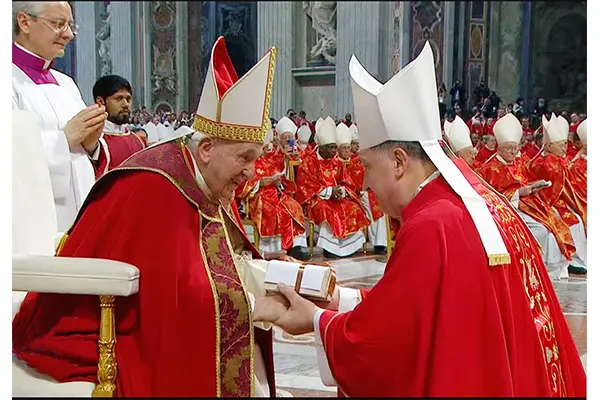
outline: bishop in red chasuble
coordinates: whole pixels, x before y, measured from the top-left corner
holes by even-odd
[[[362,229],[368,226],[369,222],[360,200],[355,192],[353,184],[343,164],[336,155],[336,126],[334,121],[329,117],[322,123],[317,122],[317,135],[319,142],[319,150],[304,157],[298,171],[298,187],[296,198],[306,209],[308,218],[319,227],[319,237],[317,246],[322,248],[327,256],[340,257],[350,256],[360,249],[365,241]]]
[[[296,126],[289,118],[283,117],[277,124],[276,129],[278,136],[276,151],[264,153],[255,163],[255,176],[239,186],[236,195],[242,202],[247,200],[249,216],[258,228],[260,235],[260,250],[264,252],[277,252],[283,249],[288,251],[292,257],[302,260],[310,259],[310,253],[307,248],[305,221],[302,207],[294,197],[296,192],[296,184],[290,179],[290,160],[298,159],[293,142]]]
[[[272,49],[245,75],[238,79],[225,47],[224,38],[220,37],[215,44],[194,124],[195,134],[189,139],[178,138],[137,153],[96,183],[57,256],[103,258],[130,263],[140,269],[140,289],[137,295],[116,301],[117,397],[232,397],[275,396],[271,332],[254,326],[253,311],[262,294],[249,290],[248,270],[244,258],[261,258],[245,236],[233,202],[234,190],[241,181],[248,178],[261,151],[269,121],[268,117],[276,49]],[[99,302],[97,296],[84,296],[29,293],[13,322],[13,354],[31,367],[60,382],[81,381],[96,382],[98,358]]]
[[[301,298],[291,288],[281,287],[290,302],[290,308],[272,321],[294,335],[315,329],[319,367],[323,383],[337,386],[341,394],[350,397],[585,397],[586,376],[553,288],[543,265],[535,239],[512,208],[474,173],[461,159],[451,160],[440,147],[441,134],[437,118],[438,105],[433,53],[427,42],[420,55],[384,85],[376,81],[353,56],[350,62],[350,72],[357,122],[372,135],[361,136],[361,157],[366,169],[366,181],[377,195],[384,212],[403,219],[394,250],[381,279],[370,291],[354,292],[354,305],[346,301],[340,288],[338,301],[329,306],[338,310],[323,310]]]

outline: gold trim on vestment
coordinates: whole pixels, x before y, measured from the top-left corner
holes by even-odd
[[[221,397],[221,350],[220,346],[221,342],[220,321],[220,314],[219,297],[208,263],[205,251],[203,245],[203,224],[201,212],[198,209],[199,215],[199,247],[203,262],[210,284],[213,296],[215,312],[216,341],[215,351],[216,371],[216,397]]]
[[[250,340],[250,365],[251,375],[250,386],[251,392],[250,397],[254,397],[255,393],[255,378],[256,374],[255,369],[255,347],[253,313],[250,300],[248,295],[248,291],[238,269],[237,270],[236,255],[229,234],[226,223],[222,223],[227,244],[233,260],[235,270],[240,280],[240,283],[242,287],[248,309],[249,322]],[[223,207],[219,207],[219,211],[220,215],[223,220]],[[230,218],[231,222],[237,227],[235,220]],[[228,217],[229,214],[225,213]]]

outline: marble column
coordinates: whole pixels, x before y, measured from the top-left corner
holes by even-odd
[[[76,75],[74,78],[82,95],[84,102],[89,105],[93,103],[92,88],[97,78],[96,45],[95,32],[96,34],[96,23],[95,2],[72,2],[77,22],[81,27],[79,32],[74,42],[76,49]]]
[[[520,95],[521,85],[521,51],[522,31],[523,15],[521,2],[500,2],[499,15],[498,21],[499,31],[499,36],[496,59],[498,63],[496,82],[496,86],[494,88],[503,102],[505,104],[514,102]]]
[[[135,19],[132,13],[132,2],[111,2],[110,25],[110,39],[112,63],[112,74],[120,75],[131,82],[133,78],[133,64],[132,66],[134,45],[133,40],[133,25],[132,23]]]
[[[411,35],[412,13],[411,3],[408,1],[402,1],[400,8],[400,19],[401,23],[400,30],[400,47],[399,51],[400,57],[400,69],[401,69],[410,62],[411,56]]]
[[[133,2],[133,14],[136,18],[133,18],[133,52],[131,56],[132,60],[132,82],[134,94],[134,108],[141,108],[142,106],[151,107],[151,102],[150,90],[151,88],[151,57],[150,59],[151,50],[150,21],[149,2]]]
[[[260,59],[271,46],[275,46],[277,50],[275,75],[272,94],[270,115],[275,118],[283,116],[287,110],[293,106],[293,83],[292,70],[294,66],[293,61],[294,39],[294,1],[259,1],[257,5],[257,59]]]
[[[455,12],[457,3],[451,2],[445,2],[444,7],[444,37],[443,52],[444,54],[442,72],[443,81],[448,89],[452,86],[454,79],[454,46],[455,40],[454,36],[455,30]]]
[[[351,57],[354,53],[363,66],[374,76],[381,81],[382,70],[379,43],[381,39],[380,34],[380,2],[337,2],[337,44],[335,90],[335,115],[341,118],[348,112],[353,113],[353,103],[348,66]]]
[[[465,59],[465,54],[468,52],[465,49],[465,32],[468,31],[468,27],[466,23],[466,5],[464,1],[458,2],[458,32],[457,39],[458,43],[457,50],[457,69],[455,72],[455,79],[461,80],[466,88]],[[447,82],[447,88],[449,91],[454,82],[453,80],[449,85]],[[489,2],[492,4],[495,4],[499,2]]]
[[[177,112],[181,112],[183,110],[188,110],[187,69],[188,63],[188,53],[187,49],[188,41],[188,2],[176,2],[176,40],[176,62],[177,84],[177,92],[178,92],[176,108]]]

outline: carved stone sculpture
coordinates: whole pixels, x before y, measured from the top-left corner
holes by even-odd
[[[335,59],[337,47],[336,42],[337,14],[337,2],[333,1],[303,1],[303,10],[310,19],[312,23],[312,27],[315,31],[317,35],[317,41],[312,47],[308,54],[310,59],[314,61],[324,61],[326,64],[335,65]]]
[[[165,90],[172,93],[173,95],[177,96],[177,77],[174,65],[174,56],[175,48],[171,47],[165,52],[161,52],[157,45],[153,45],[153,54],[154,58],[152,75],[153,87],[153,92],[156,93],[164,89]]]
[[[98,52],[100,64],[100,74],[103,76],[111,74],[112,68],[111,50],[110,41],[110,4],[108,4],[105,11],[102,15],[100,22],[100,28],[96,35],[96,39],[98,40],[99,44]]]

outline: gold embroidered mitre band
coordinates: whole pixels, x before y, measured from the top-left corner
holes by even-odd
[[[193,125],[194,130],[219,138],[264,144],[267,131],[271,126],[269,115],[275,64],[275,47],[271,48],[246,74],[238,78],[226,48],[224,39],[221,35],[217,40],[212,49],[211,58],[195,118]]]

